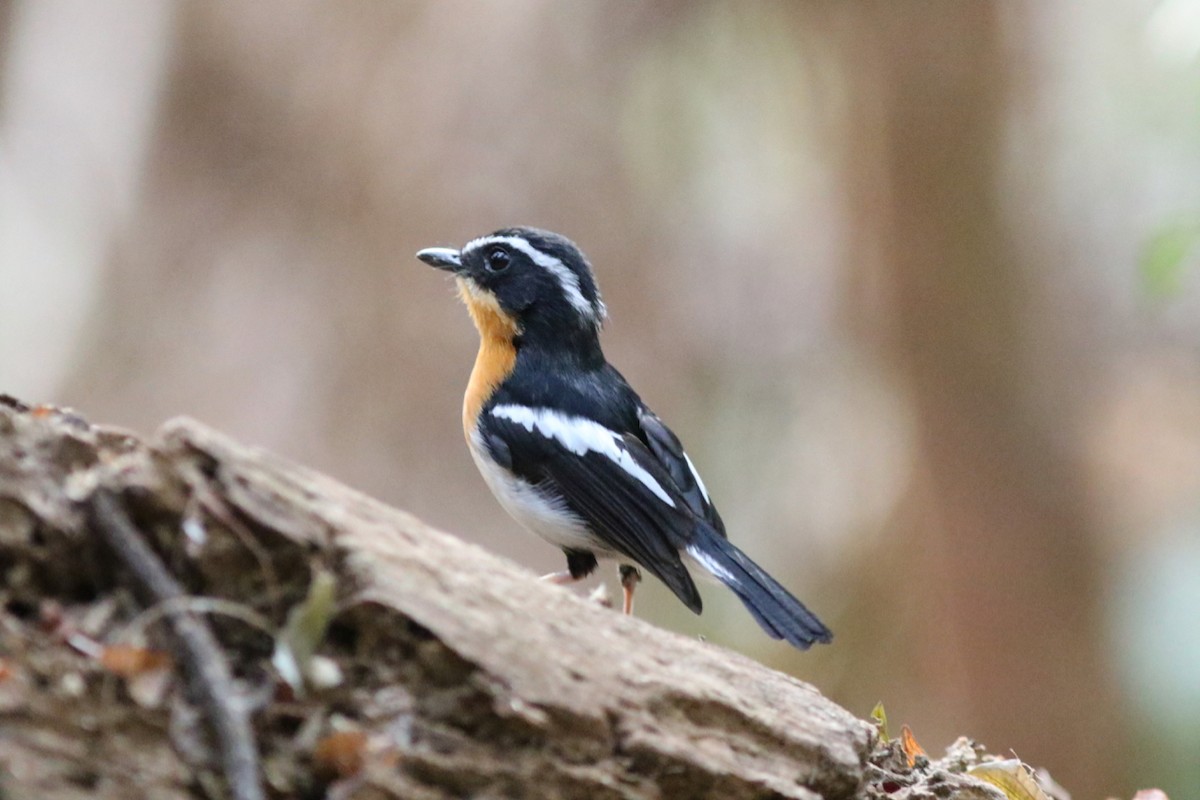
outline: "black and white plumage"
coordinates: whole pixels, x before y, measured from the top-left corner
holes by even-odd
[[[523,526],[565,551],[572,580],[590,574],[600,557],[620,562],[629,605],[637,565],[657,577],[690,609],[699,614],[703,606],[688,566],[704,571],[734,591],[767,633],[803,649],[831,639],[831,633],[805,606],[733,544],[701,478],[677,438],[605,359],[597,337],[606,312],[588,262],[574,244],[560,235],[529,228],[510,228],[473,240],[461,249],[429,248],[416,254],[423,262],[455,274],[461,294],[480,333],[481,345],[464,402],[463,425],[472,457],[501,505]]]

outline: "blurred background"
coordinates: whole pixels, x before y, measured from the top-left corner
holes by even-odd
[[[1046,768],[1080,800],[1159,784],[1175,798],[1200,797],[1200,79],[1200,0],[964,2],[516,2],[10,0],[0,5],[0,390],[147,433],[181,413],[296,459],[540,572],[561,568],[561,555],[511,523],[488,494],[463,445],[459,409],[477,338],[447,279],[413,260],[419,247],[457,244],[507,224],[533,224],[572,236],[592,259],[610,310],[606,353],[686,442],[737,541],[818,611],[838,634],[834,645],[801,655],[764,637],[730,595],[706,589],[706,615],[695,619],[656,584],[644,587],[637,612],[659,626],[702,636],[808,680],[862,717],[879,701],[933,753],[962,733]]]

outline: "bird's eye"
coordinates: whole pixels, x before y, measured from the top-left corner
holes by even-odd
[[[505,249],[496,247],[489,250],[485,255],[484,263],[487,270],[491,272],[499,272],[505,270],[510,264],[510,255]]]

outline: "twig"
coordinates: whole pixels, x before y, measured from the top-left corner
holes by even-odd
[[[260,783],[258,750],[244,705],[238,701],[231,672],[225,656],[206,623],[192,614],[174,609],[168,616],[179,645],[179,659],[196,694],[201,697],[220,750],[223,770],[232,797],[236,800],[263,800],[264,794]],[[171,601],[186,595],[132,523],[111,490],[100,488],[95,494],[89,509],[92,527],[130,571],[139,587],[156,603]]]
[[[166,616],[186,612],[197,614],[221,614],[238,620],[258,630],[274,640],[277,632],[268,620],[248,607],[235,602],[218,598],[185,595],[154,604],[139,613],[113,636],[112,641],[133,641],[146,628]]]

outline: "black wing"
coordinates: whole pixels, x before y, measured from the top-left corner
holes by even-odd
[[[544,410],[509,406],[491,408],[481,422],[485,429],[485,441],[498,440],[493,446],[506,448],[512,471],[520,478],[561,496],[575,513],[582,517],[609,549],[643,567],[669,587],[684,604],[698,614],[702,607],[700,595],[679,554],[693,538],[697,521],[690,502],[681,494],[669,472],[635,434],[614,431],[586,418]],[[540,426],[529,420],[540,413],[553,414],[554,425]],[[518,420],[504,416],[504,407]]]
[[[482,435],[494,458],[522,479],[562,499],[586,523],[603,547],[640,565],[660,579],[695,613],[701,612],[701,599],[680,555],[684,552],[736,593],[765,631],[802,649],[831,639],[831,632],[797,598],[726,539],[720,519],[678,441],[659,419],[637,402],[638,430],[620,433],[594,419],[551,409],[509,404],[491,407],[480,421]]]
[[[675,434],[647,407],[639,401],[637,415],[644,439],[652,452],[670,476],[677,490],[694,514],[707,522],[722,536],[726,536],[724,524],[711,500],[703,483]]]

